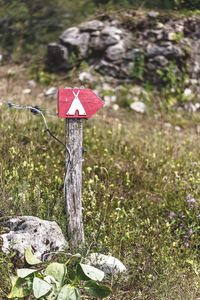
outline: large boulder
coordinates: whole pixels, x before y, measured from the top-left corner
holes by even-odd
[[[25,248],[28,246],[31,248],[35,256],[39,259],[43,259],[44,254],[48,253],[52,251],[63,251],[68,245],[64,237],[60,228],[56,222],[52,222],[40,219],[36,217],[30,216],[22,216],[13,218],[11,217],[5,222],[4,226],[6,229],[7,233],[1,234],[0,236],[2,240],[2,251],[6,253],[12,252],[16,252],[20,260],[24,259]]]

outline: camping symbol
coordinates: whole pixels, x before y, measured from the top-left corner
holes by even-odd
[[[73,92],[73,93],[75,97],[67,113],[65,114],[68,115],[77,115],[81,116],[82,115],[86,115],[85,109],[84,108],[78,97],[80,91],[76,92],[78,93]]]

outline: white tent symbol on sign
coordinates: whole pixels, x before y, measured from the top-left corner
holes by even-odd
[[[75,97],[70,107],[68,112],[65,114],[70,115],[77,115],[81,116],[82,115],[86,115],[85,109],[84,108],[78,97],[78,95],[80,91],[76,92],[78,93],[73,92],[73,93]]]

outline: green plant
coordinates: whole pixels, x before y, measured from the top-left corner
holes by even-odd
[[[104,276],[104,272],[92,266],[81,263],[81,258],[80,254],[76,254],[70,257],[65,264],[55,262],[48,264],[46,268],[41,267],[47,263],[43,263],[34,256],[29,247],[27,247],[25,251],[25,259],[29,265],[41,265],[38,269],[27,268],[17,269],[17,276],[11,278],[12,288],[7,297],[11,299],[16,298],[21,298],[34,295],[34,299],[61,300],[76,300],[80,299],[80,289],[83,289],[95,298],[104,298],[111,294],[110,288],[104,285],[100,285],[95,281],[102,281]],[[72,258],[78,258],[78,262],[74,266],[74,270],[69,267],[69,264]]]
[[[133,65],[131,73],[132,76],[140,80],[144,79],[143,78],[144,69],[145,61],[145,56],[144,52],[140,51],[142,52],[140,52],[135,55],[134,54],[133,61]]]

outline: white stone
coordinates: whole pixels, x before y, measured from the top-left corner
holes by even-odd
[[[130,104],[130,108],[135,111],[141,113],[145,113],[147,109],[146,105],[142,102],[138,101],[139,102],[134,102]]]
[[[64,237],[60,228],[56,222],[52,222],[40,219],[36,217],[30,216],[21,216],[14,218],[9,218],[4,226],[10,230],[11,232],[0,235],[3,240],[2,251],[6,253],[13,252],[17,252],[20,259],[24,258],[25,247],[29,246],[31,248],[34,254],[38,259],[42,259],[43,254],[53,251],[63,251],[68,245]]]
[[[119,105],[118,104],[114,104],[113,107],[113,108],[115,111],[119,110]]]
[[[177,131],[181,131],[181,127],[177,125],[178,126],[176,126],[173,128]]]
[[[82,81],[86,81],[93,82],[95,78],[94,77],[91,73],[87,72],[81,72],[79,75],[79,80]]]
[[[54,87],[49,88],[45,93],[45,96],[48,96],[56,99],[58,94],[58,89]]]
[[[27,89],[29,88],[23,90],[23,94],[31,94],[32,90],[31,92],[31,89]]]
[[[192,94],[192,90],[188,88],[187,87],[184,91],[184,95],[188,97],[189,96]]]
[[[91,253],[88,258],[87,263],[96,267],[103,271],[106,275],[118,275],[121,273],[127,272],[127,270],[123,263],[118,259],[114,257],[96,253]]]

